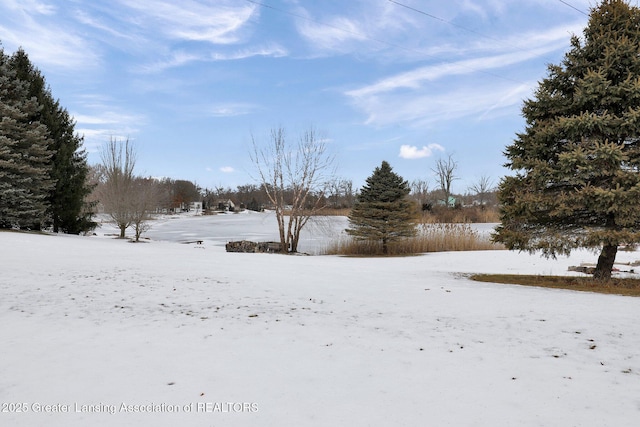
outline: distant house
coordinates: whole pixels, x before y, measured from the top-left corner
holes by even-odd
[[[235,210],[235,204],[229,199],[227,200],[218,200],[216,204],[217,206],[217,210],[219,211],[234,212]]]
[[[191,202],[189,206],[189,210],[191,211],[195,211],[196,213],[201,212],[202,212],[202,202]]]
[[[455,197],[451,196],[449,196],[448,201],[446,204],[444,200],[438,200],[437,203],[440,206],[445,206],[445,205],[451,208],[455,207],[457,203],[457,199]]]

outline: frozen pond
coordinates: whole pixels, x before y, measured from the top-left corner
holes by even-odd
[[[150,229],[142,235],[152,240],[185,243],[198,240],[208,245],[223,246],[230,241],[248,240],[253,241],[279,241],[278,228],[274,212],[260,213],[249,211],[236,214],[221,214],[206,216],[178,215],[162,217],[150,222]],[[322,252],[333,242],[345,235],[344,231],[348,226],[348,218],[341,216],[320,216],[311,218],[302,232],[298,251],[313,254],[317,254]],[[469,224],[475,230],[482,236],[488,236],[497,224],[482,224]],[[96,231],[101,234],[116,233],[115,227],[109,224],[104,224]],[[126,235],[133,234],[129,228]]]
[[[279,241],[278,227],[275,214],[271,212],[261,213],[247,211],[237,214],[222,214],[207,216],[193,216],[171,217],[164,218],[153,221],[150,230],[143,235],[153,240],[183,242],[198,240],[218,246],[223,246],[230,241],[246,240],[255,241]],[[347,217],[312,217],[302,232],[298,251],[315,254],[321,251],[333,240],[339,238],[348,224]]]

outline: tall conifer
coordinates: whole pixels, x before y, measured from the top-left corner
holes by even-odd
[[[596,268],[596,277],[604,280],[610,277],[618,245],[640,243],[640,10],[621,0],[605,0],[592,10],[582,38],[572,37],[571,48],[560,65],[549,65],[547,77],[541,81],[533,99],[525,101],[522,112],[526,120],[526,128],[505,151],[509,166],[516,175],[504,178],[499,187],[502,223],[493,239],[512,249],[543,252],[547,256],[570,253],[571,249],[583,247],[602,250]]]
[[[45,225],[53,227],[54,232],[62,231],[75,234],[92,229],[95,225],[91,219],[91,208],[85,204],[85,197],[91,192],[91,187],[87,183],[88,168],[86,151],[82,148],[83,138],[75,133],[75,123],[66,109],[61,106],[59,101],[54,98],[41,72],[33,65],[24,51],[20,49],[12,55],[9,62],[11,67],[15,70],[17,78],[27,83],[28,97],[35,98],[40,106],[32,115],[32,120],[38,121],[46,126],[49,133],[50,141],[49,149],[53,154],[50,159],[51,167],[51,178],[56,184],[52,187],[47,196],[48,206],[48,221]]]
[[[411,237],[415,235],[415,206],[407,197],[410,192],[409,183],[394,172],[388,162],[383,161],[380,167],[376,168],[373,173],[366,181],[349,216],[350,228],[346,230],[348,234],[360,240],[371,240],[381,242],[383,254],[388,254],[388,244],[404,237]]]
[[[52,154],[49,148],[48,132],[46,126],[33,119],[40,107],[35,99],[29,97],[26,84],[17,78],[15,71],[9,65],[8,58],[0,48],[0,228],[27,228],[38,227],[46,221],[48,204],[47,195],[56,183],[51,178],[50,158]]]

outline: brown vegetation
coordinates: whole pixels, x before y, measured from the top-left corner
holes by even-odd
[[[421,221],[425,223],[496,223],[500,222],[499,213],[496,207],[492,206],[475,206],[450,208],[443,206],[435,206],[427,211],[423,211]]]
[[[304,211],[306,215],[318,217],[331,216],[348,216],[351,211],[351,208],[338,208],[326,207],[322,207],[317,210],[313,211],[309,210]],[[284,209],[284,215],[290,215],[291,211],[290,209]]]
[[[430,252],[456,251],[495,250],[504,249],[501,245],[497,245],[490,242],[488,237],[482,236],[468,224],[421,224],[417,237],[404,239],[400,241],[389,244],[389,255],[394,256],[416,254]],[[331,255],[371,256],[382,255],[382,245],[377,241],[359,241],[355,239],[345,237],[335,242],[326,249],[325,253]]]
[[[473,280],[484,282],[540,287],[609,294],[614,294],[630,296],[640,296],[640,280],[631,278],[613,278],[607,281],[596,280],[592,277],[539,276],[535,275],[517,275],[495,274],[476,274],[469,277]]]
[[[318,212],[318,216],[348,216],[352,209],[348,208],[336,208],[324,207]]]

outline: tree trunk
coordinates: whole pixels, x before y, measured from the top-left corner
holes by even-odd
[[[284,215],[280,209],[280,208],[276,207],[276,218],[278,223],[280,243],[281,247],[281,251],[284,253],[288,252],[288,246],[286,237],[285,232],[285,228]]]
[[[616,256],[618,247],[617,245],[605,244],[602,249],[601,253],[598,259],[597,265],[594,274],[594,278],[598,280],[606,281],[611,278],[611,274]]]
[[[126,238],[125,237],[125,233],[126,227],[121,226],[119,227],[120,229],[120,234],[119,238],[122,239]]]
[[[384,255],[387,255],[388,253],[388,247],[387,238],[383,238],[382,241],[382,251]]]

